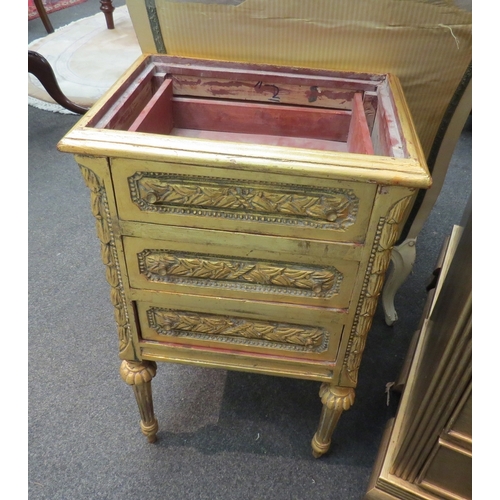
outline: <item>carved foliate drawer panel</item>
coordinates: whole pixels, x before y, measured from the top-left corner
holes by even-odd
[[[331,435],[340,414],[352,405],[362,356],[392,253],[418,190],[430,187],[430,178],[398,80],[392,75],[364,74],[190,59],[153,55],[141,57],[59,144],[61,150],[74,153],[89,190],[118,329],[122,378],[133,387],[141,414],[141,430],[154,442],[158,426],[152,409],[151,384],[158,360],[322,381],[320,395],[323,407],[320,425],[311,443],[315,457],[327,452]]]
[[[332,241],[362,242],[364,238],[375,193],[375,185],[325,180],[313,184],[310,179],[277,176],[249,174],[239,170],[236,164],[234,170],[210,169],[210,176],[207,175],[207,169],[200,165],[183,165],[167,163],[139,162],[131,160],[112,160],[112,171],[115,184],[120,191],[128,194],[118,199],[118,208],[121,219],[173,225],[295,237],[298,229],[305,238]]]
[[[170,231],[168,240],[162,240],[124,237],[124,247],[131,288],[249,299],[341,308],[348,308],[359,262],[346,260],[338,255],[347,254],[345,247],[338,250],[334,244],[312,242],[308,245],[297,245],[297,241],[281,238],[273,252],[264,250],[258,251],[258,247],[271,242],[267,237],[263,242],[253,235],[222,234],[212,231],[204,231],[205,240],[201,243],[179,228]],[[182,242],[175,241],[175,235],[183,232]],[[311,246],[315,247],[311,253]]]
[[[191,297],[186,295],[164,294],[154,296],[138,293],[137,311],[142,339],[173,345],[197,346],[209,350],[217,349],[222,352],[244,352],[280,355],[289,358],[303,358],[315,360],[335,360],[346,314],[339,313],[335,310],[325,309],[321,315],[315,314],[307,308],[287,304],[255,303],[249,301],[227,300],[214,297]]]

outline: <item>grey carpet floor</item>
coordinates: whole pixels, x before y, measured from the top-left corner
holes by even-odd
[[[159,442],[149,446],[138,427],[139,417],[131,389],[119,379],[116,329],[87,190],[72,156],[56,151],[56,144],[79,117],[29,108],[29,493],[33,500],[117,499],[121,498],[184,499],[360,500],[364,495],[386,421],[394,414],[396,401],[386,404],[385,385],[396,379],[426,299],[425,289],[443,241],[460,218],[471,191],[471,124],[465,128],[456,149],[444,188],[420,236],[416,267],[395,298],[400,319],[392,328],[385,325],[380,307],[367,342],[354,406],[344,414],[335,433],[331,453],[316,461],[311,455],[310,440],[316,428],[321,406],[318,395],[319,383],[162,363],[153,382],[156,412],[160,425]],[[50,15],[55,28],[98,12],[98,3],[93,0]],[[29,22],[29,42],[46,35],[40,19]]]

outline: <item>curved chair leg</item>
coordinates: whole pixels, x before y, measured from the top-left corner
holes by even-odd
[[[384,311],[386,324],[390,326],[398,319],[394,304],[394,299],[397,292],[400,287],[405,281],[411,272],[416,258],[416,238],[404,240],[401,244],[393,247],[391,257],[392,267],[389,272],[382,293],[382,304]]]
[[[34,75],[42,84],[50,96],[60,105],[69,110],[78,114],[85,114],[89,108],[83,107],[76,104],[71,101],[65,96],[60,88],[50,63],[40,54],[34,51],[28,50],[28,72]]]

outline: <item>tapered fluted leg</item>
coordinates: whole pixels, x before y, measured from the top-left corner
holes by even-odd
[[[141,418],[140,426],[143,433],[151,444],[156,441],[156,434],[158,430],[158,423],[154,414],[151,386],[151,381],[156,374],[156,370],[157,366],[155,362],[147,361],[137,362],[124,360],[121,364],[120,371],[121,377],[125,382],[133,387]]]
[[[318,458],[324,454],[329,450],[331,442],[331,437],[334,430],[343,411],[348,410],[352,405],[354,401],[354,389],[342,387],[334,386],[327,383],[322,383],[320,390],[320,395],[323,406],[321,414],[319,426],[317,431],[313,437],[312,442],[313,456]]]

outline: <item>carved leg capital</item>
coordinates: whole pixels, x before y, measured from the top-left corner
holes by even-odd
[[[343,411],[348,410],[354,402],[355,397],[355,393],[353,388],[333,386],[327,383],[323,383],[319,393],[323,406],[318,429],[314,436],[311,443],[314,457],[318,458],[324,454],[329,450],[331,443],[331,437],[341,415]]]
[[[151,381],[156,374],[157,366],[155,362],[147,361],[138,362],[125,360],[121,362],[120,371],[120,375],[125,382],[133,387],[135,397],[138,405],[141,418],[140,426],[143,433],[151,444],[156,441],[156,434],[158,430],[158,423],[154,414],[151,386]]]
[[[329,409],[338,410],[348,410],[352,405],[354,403],[355,395],[354,389],[344,387],[332,386],[327,383],[322,383],[319,394],[323,405],[326,405]]]
[[[120,369],[120,374],[123,380],[129,385],[138,385],[150,382],[156,374],[157,364],[151,361],[144,361],[140,362],[124,360],[121,364]]]

